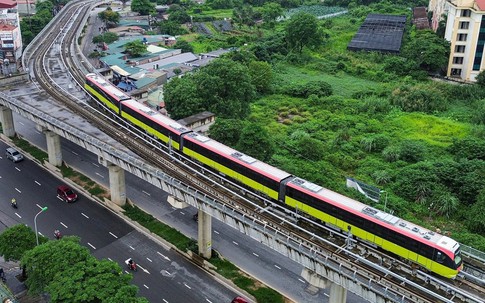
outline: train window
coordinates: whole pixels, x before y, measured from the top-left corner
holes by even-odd
[[[445,261],[446,257],[447,256],[443,253],[439,251],[437,251],[435,260],[439,263],[443,263]]]

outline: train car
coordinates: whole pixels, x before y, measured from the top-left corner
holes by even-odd
[[[131,97],[106,80],[102,77],[96,74],[92,73],[86,75],[85,89],[98,100],[100,101],[117,114],[120,114],[120,102],[131,99]]]
[[[135,100],[131,99],[122,102],[121,109],[121,117],[144,131],[149,135],[157,138],[167,144],[170,143],[175,150],[179,150],[181,145],[179,145],[182,135],[187,133],[192,132],[192,130],[148,107]]]
[[[183,136],[183,153],[190,157],[195,159],[209,167],[255,190],[260,192],[277,201],[282,190],[281,181],[291,177],[290,174],[251,157],[200,134],[193,132]]]
[[[303,212],[331,226],[344,231],[350,231],[352,235],[362,240],[373,244],[396,255],[420,265],[428,270],[444,277],[451,278],[455,277],[462,268],[462,261],[459,243],[450,238],[416,225],[352,199],[299,178],[295,178],[286,183],[285,192],[285,205]]]

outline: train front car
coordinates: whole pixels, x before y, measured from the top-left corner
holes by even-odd
[[[279,198],[281,181],[291,176],[290,174],[251,157],[200,134],[193,132],[183,136],[183,153],[209,167],[232,179],[269,197],[276,201]]]
[[[340,194],[299,178],[295,178],[286,184],[285,193],[285,204],[292,208],[305,213],[314,218],[346,233],[350,230],[351,234],[362,241],[371,243],[404,259],[411,261],[432,272],[444,277],[451,278],[455,277],[461,268],[461,260],[459,252],[459,246],[457,242],[449,238],[379,210]]]
[[[132,99],[123,102],[121,116],[132,124],[146,132],[147,135],[154,137],[168,145],[171,144],[172,148],[176,150],[180,150],[180,145],[181,135],[193,131],[188,128],[160,113],[144,105],[137,101]]]
[[[131,97],[106,80],[106,79],[96,74],[92,73],[86,75],[86,82],[84,87],[92,96],[109,108],[109,109],[117,114],[120,114],[120,102],[131,99]]]

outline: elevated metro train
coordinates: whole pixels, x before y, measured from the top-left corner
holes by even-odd
[[[344,231],[349,231],[359,239],[373,244],[385,250],[417,264],[430,271],[447,278],[454,278],[463,267],[459,243],[452,239],[371,207],[367,205],[297,177],[242,153],[196,132],[134,100],[102,77],[95,74],[87,74],[85,88],[93,97],[118,115],[152,136],[167,144],[171,144],[173,149],[200,162],[218,172],[248,187],[264,194],[289,208],[303,212],[321,222]]]

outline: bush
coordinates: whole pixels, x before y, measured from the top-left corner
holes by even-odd
[[[399,158],[404,161],[412,163],[415,163],[423,160],[425,154],[426,148],[424,144],[422,142],[413,140],[405,140],[401,142],[400,147]]]
[[[428,113],[432,113],[436,111],[442,111],[447,109],[447,100],[443,93],[434,86],[426,85],[417,85],[413,86],[407,85],[403,85],[393,91],[391,97],[391,104],[400,107],[404,111],[409,112],[418,111]]]
[[[362,139],[360,143],[363,148],[368,152],[381,152],[388,145],[390,140],[389,140],[388,136],[387,136],[383,134],[373,134],[369,136]]]

